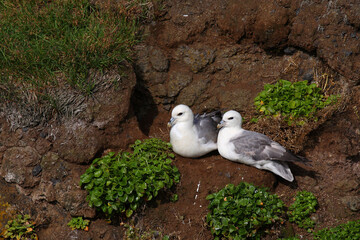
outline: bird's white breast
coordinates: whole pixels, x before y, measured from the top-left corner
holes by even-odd
[[[185,157],[198,157],[203,155],[217,148],[217,144],[212,142],[205,144],[202,143],[201,139],[198,139],[198,135],[194,126],[190,127],[186,124],[178,123],[171,129],[170,134],[170,142],[172,145],[173,151],[178,154]]]
[[[218,137],[218,150],[221,156],[229,160],[237,162],[244,163],[250,165],[256,165],[256,163],[253,159],[251,155],[245,150],[244,152],[236,152],[234,143],[230,141],[235,138],[240,136],[244,130],[243,129],[235,128],[224,128],[220,130]]]
[[[235,129],[231,128],[223,128],[219,131],[217,143],[218,143],[218,150],[221,156],[230,160],[235,161],[238,159],[238,155],[235,152],[235,148],[234,144],[229,141],[236,135],[241,133],[239,131],[235,131]]]

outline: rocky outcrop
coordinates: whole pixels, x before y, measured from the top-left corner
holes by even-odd
[[[37,170],[40,162],[40,156],[35,149],[29,146],[24,147],[14,147],[7,149],[4,153],[0,173],[8,183],[15,183],[21,186],[26,187],[33,187],[39,183],[40,178],[38,177],[40,170]]]
[[[100,156],[104,150],[111,148],[116,149],[126,148],[138,138],[143,136],[137,125],[132,124],[137,121],[133,115],[130,102],[136,82],[135,75],[131,67],[127,64],[126,77],[120,76],[116,69],[108,72],[103,75],[93,75],[98,79],[118,79],[111,85],[104,85],[105,81],[97,81],[102,86],[97,86],[92,97],[81,103],[83,107],[78,113],[51,120],[35,127],[24,127],[13,130],[11,126],[16,126],[27,121],[12,123],[10,116],[0,117],[0,175],[6,182],[15,184],[17,192],[21,195],[26,196],[28,200],[26,204],[31,203],[26,209],[31,208],[33,218],[39,218],[39,223],[46,225],[55,221],[65,221],[64,227],[70,216],[82,216],[88,218],[95,218],[95,208],[90,208],[86,200],[87,192],[79,187],[79,181],[80,177],[94,158]],[[123,127],[132,125],[131,131]],[[20,208],[26,208],[20,204]],[[49,211],[41,211],[45,208]]]

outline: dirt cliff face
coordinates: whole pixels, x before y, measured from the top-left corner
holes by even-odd
[[[161,120],[161,113],[167,111],[177,104],[183,103],[189,105],[196,113],[220,108],[225,110],[236,109],[249,120],[253,115],[253,99],[262,90],[265,83],[273,83],[280,78],[292,81],[306,80],[316,83],[328,94],[342,94],[342,102],[334,109],[329,109],[321,114],[320,121],[303,127],[290,127],[274,119],[261,121],[256,124],[245,123],[245,128],[265,133],[288,148],[305,156],[313,161],[313,168],[292,167],[297,179],[296,184],[288,184],[281,181],[277,184],[275,190],[285,201],[290,202],[296,191],[303,190],[313,191],[322,205],[315,217],[319,229],[340,222],[359,218],[358,186],[360,182],[359,173],[359,142],[360,138],[359,95],[360,72],[358,67],[360,62],[359,33],[359,3],[344,1],[172,1],[162,13],[160,20],[152,23],[148,28],[149,36],[145,44],[139,46],[134,64],[140,88],[134,96],[149,106],[135,105],[139,123],[154,122],[149,132],[154,135],[159,123],[166,121],[165,117]],[[153,120],[150,114],[141,114],[151,109],[150,105],[157,106],[160,114]],[[156,68],[156,61],[166,63],[166,68]],[[150,224],[157,221],[155,217],[146,216]],[[168,224],[163,219],[162,224],[170,228],[176,224]],[[140,95],[141,89],[146,89],[148,95]],[[196,172],[184,178],[190,178],[194,175],[204,176]],[[189,217],[188,221],[195,225],[194,217]],[[208,163],[218,156],[206,158]],[[207,237],[196,235],[192,235],[200,239]],[[183,235],[187,230],[179,230]],[[196,234],[196,230],[187,235]],[[185,226],[191,229],[190,223]]]
[[[264,83],[272,82],[280,78],[291,80],[314,80],[316,74],[332,74],[337,81],[344,76],[347,84],[356,85],[360,82],[359,61],[359,37],[355,10],[358,4],[342,1],[331,2],[309,1],[241,1],[207,1],[196,3],[192,1],[172,1],[160,21],[153,22],[149,28],[149,37],[146,45],[139,46],[135,63],[137,74],[151,94],[155,103],[170,104],[182,102],[194,106],[196,111],[220,107],[244,108],[262,87]],[[181,84],[176,79],[182,78]],[[222,94],[225,90],[228,94]],[[159,68],[159,64],[164,66]]]
[[[255,113],[252,101],[266,83],[273,83],[280,79],[292,81],[305,80],[316,83],[328,94],[341,94],[341,100],[337,106],[323,111],[318,122],[303,126],[290,126],[276,119],[264,119],[255,124],[245,121],[244,128],[264,133],[293,151],[312,160],[312,167],[291,165],[296,181],[290,184],[268,172],[225,160],[216,153],[200,159],[187,159],[177,156],[175,163],[182,174],[181,183],[178,187],[179,201],[175,203],[155,201],[133,219],[139,228],[157,230],[180,239],[211,239],[210,233],[204,224],[208,202],[204,199],[209,193],[217,191],[229,183],[250,182],[268,187],[288,204],[297,191],[303,190],[312,191],[319,200],[320,208],[313,217],[319,229],[360,218],[360,197],[358,189],[360,182],[360,61],[359,52],[360,4],[356,1],[327,1],[251,0],[199,1],[180,0],[176,1],[163,1],[162,6],[155,6],[156,19],[144,28],[145,41],[134,49],[133,69],[129,66],[127,76],[114,88],[103,88],[90,99],[84,100],[80,113],[76,117],[49,121],[45,125],[33,127],[22,127],[17,123],[15,130],[8,112],[3,112],[1,119],[0,138],[0,174],[4,181],[0,181],[0,193],[18,208],[33,214],[41,226],[40,239],[65,239],[76,236],[80,239],[120,239],[124,230],[122,226],[110,225],[90,208],[85,201],[86,192],[78,187],[79,178],[93,159],[108,149],[126,148],[137,139],[153,137],[169,140],[166,124],[170,117],[170,111],[178,103],[188,104],[196,113],[218,109],[237,109],[248,121]],[[89,232],[71,231],[66,225],[72,216],[84,216],[93,219]],[[289,226],[298,234],[310,237],[306,231]]]

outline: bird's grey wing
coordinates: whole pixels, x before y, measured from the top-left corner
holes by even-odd
[[[302,162],[306,164],[310,161],[303,157],[297,156],[293,154],[278,143],[272,140],[268,137],[260,133],[249,131],[243,131],[241,135],[232,139],[231,142],[233,142],[235,147],[235,151],[238,153],[244,153],[251,156],[255,160],[268,160],[279,161]]]
[[[205,143],[209,141],[217,142],[218,129],[217,131],[217,125],[221,120],[221,112],[219,111],[215,111],[210,113],[205,113],[201,115],[197,114],[194,118],[194,126],[195,126],[198,133],[198,137],[204,139]]]
[[[245,154],[252,157],[255,160],[261,160],[261,156],[260,155],[268,144],[268,140],[259,134],[258,138],[254,133],[256,132],[247,131],[245,130],[240,134],[231,139],[230,142],[234,144],[236,154]]]

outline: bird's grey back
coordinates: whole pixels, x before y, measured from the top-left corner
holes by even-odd
[[[217,124],[221,121],[222,117],[220,111],[213,111],[215,112],[206,113],[199,115],[201,114],[196,114],[194,118],[194,125],[196,128],[198,132],[199,136],[199,138],[205,138],[206,142],[211,141],[216,142],[217,140],[218,131],[217,128]]]

